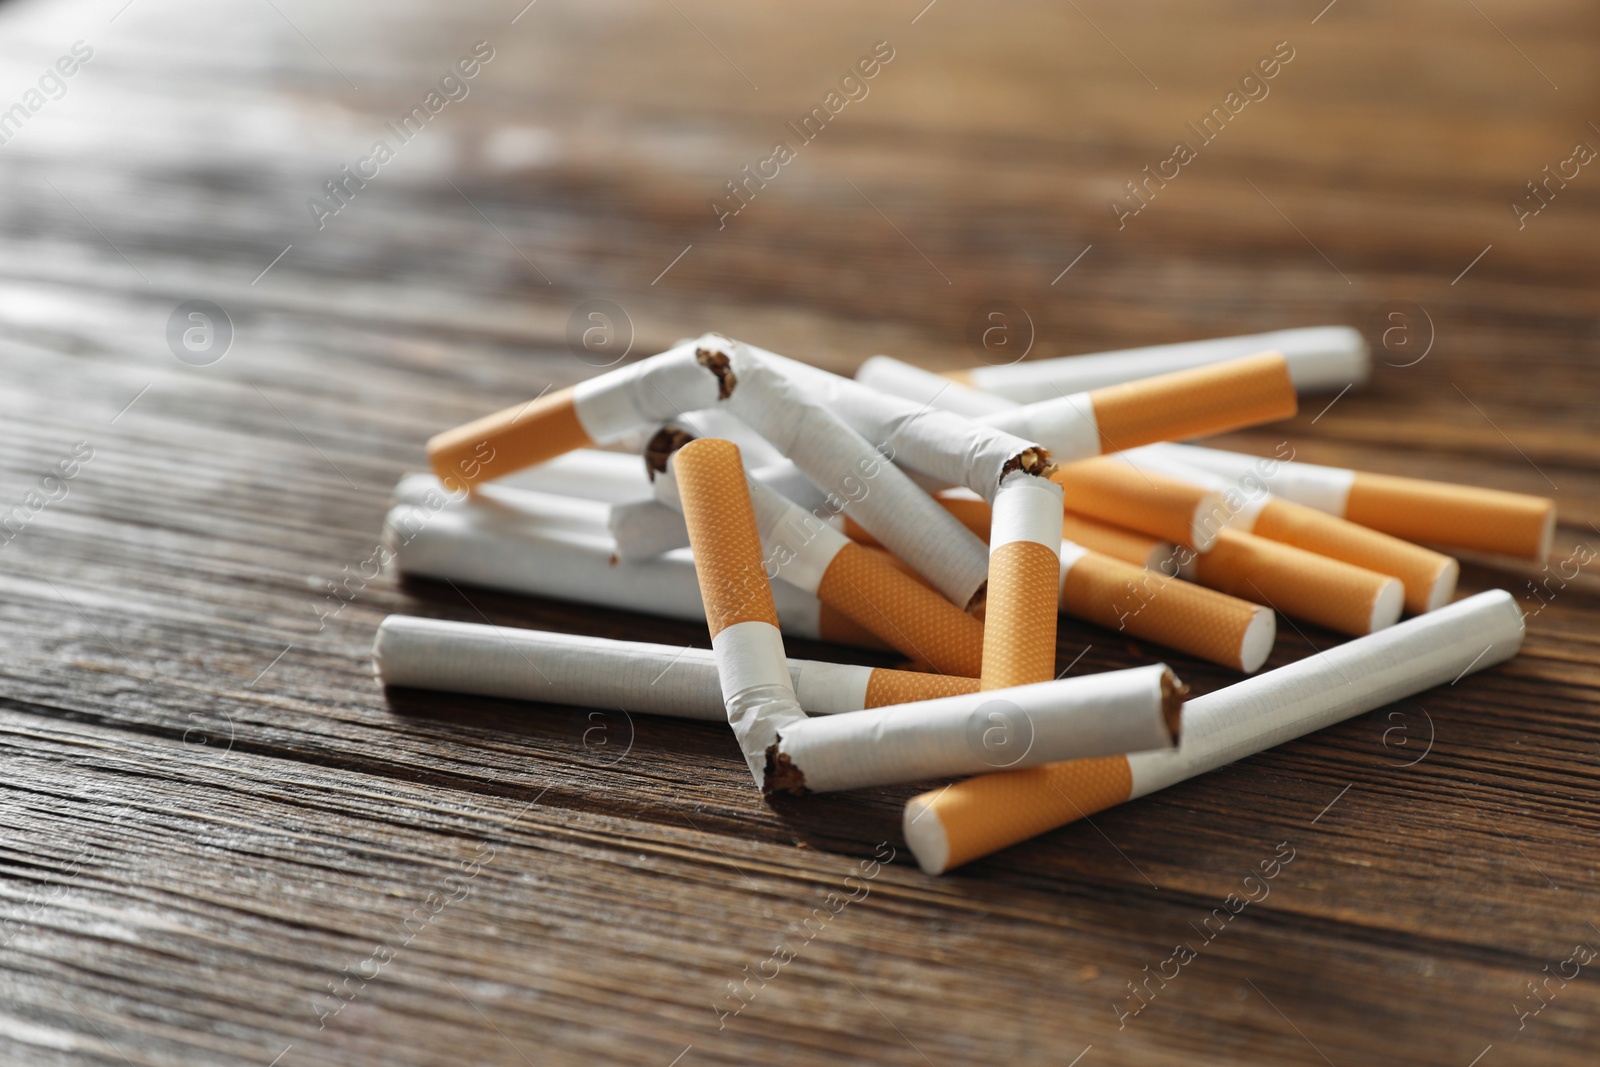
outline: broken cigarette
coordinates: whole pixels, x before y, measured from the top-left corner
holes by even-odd
[[[1059,485],[1042,476],[1050,469],[1042,466],[1030,471],[1025,464],[1003,476],[994,500],[990,536],[989,580],[982,644],[982,689],[991,690],[1048,681],[1055,676],[1056,629],[1060,574],[1062,491]],[[1031,451],[1022,462],[1038,458]]]
[[[1296,390],[1303,392],[1335,390],[1366,382],[1370,367],[1369,349],[1360,332],[1345,326],[1324,326],[1156,346],[975,368],[950,375],[957,381],[1012,400],[1027,402],[1055,394],[1089,390],[1269,351],[1279,351],[1286,358]]]
[[[1058,396],[980,417],[983,423],[1041,442],[1056,463],[1066,463],[1152,443],[1217,433],[1287,418],[1297,413],[1297,396],[1282,354],[1270,352],[1084,392]]]
[[[512,503],[473,494],[469,499],[440,506],[398,505],[389,511],[384,525],[384,550],[404,574],[693,621],[705,620],[689,549],[677,550],[651,560],[623,564],[615,559],[615,545],[600,522],[589,530],[551,527],[540,505],[528,503],[527,497]],[[881,641],[838,612],[782,582],[773,589],[783,630],[794,636],[872,649],[888,648]]]
[[[1184,553],[1174,558],[1179,574],[1212,589],[1257,602],[1265,602],[1289,617],[1302,619],[1347,635],[1361,636],[1397,623],[1404,603],[1404,588],[1399,579],[1286,544],[1224,527],[1212,548],[1206,553]]]
[[[1163,449],[1138,449],[1111,459],[1109,464],[1125,466],[1124,476],[1130,484],[1145,481],[1158,474],[1188,482],[1192,486],[1221,494],[1225,506],[1207,525],[1231,527],[1399,579],[1404,585],[1405,609],[1418,615],[1449,603],[1460,571],[1456,559],[1309,507],[1274,497],[1261,482],[1248,479],[1230,480],[1184,462]]]
[[[789,723],[780,730],[766,782],[768,792],[825,792],[990,772],[999,767],[1021,768],[1059,761],[1063,752],[1075,753],[1073,758],[1173,748],[1178,741],[1185,688],[1165,665],[1158,665],[987,691]]]
[[[1120,526],[1154,537],[1204,551],[1212,546],[1226,510],[1221,494],[1159,472],[1133,468],[1119,457],[1104,457],[1060,465],[1052,476],[1064,489],[1064,508],[1077,515]]]
[[[714,721],[726,720],[714,653],[710,650],[598,638],[561,633],[390,614],[380,625],[372,647],[375,671],[379,684]],[[787,665],[798,701],[809,715],[827,715],[977,692],[977,679],[790,658]]]
[[[984,650],[985,625],[886,560],[885,556],[850,540],[832,525],[751,478],[748,488],[762,551],[760,561],[766,576],[779,578],[841,612],[892,647],[942,673],[963,677],[978,676]],[[685,445],[682,431],[667,428],[656,435],[648,449],[658,501],[670,507],[684,507],[676,470],[677,459]]]
[[[1478,595],[1187,702],[1182,747],[1172,752],[1114,756],[983,776],[915,797],[905,806],[903,822],[905,837],[924,872],[937,874],[1111,806],[1160,790],[1253,754],[1511,658],[1523,640],[1522,614],[1511,594],[1496,589]]]
[[[1257,477],[1274,495],[1406,540],[1502,554],[1543,561],[1549,554],[1556,518],[1555,502],[1549,498],[1437,481],[1385,475],[1190,446],[1164,445],[1161,449],[1189,463],[1230,479]]]
[[[730,441],[709,438],[692,441],[676,452],[672,461],[691,546],[728,720],[758,787],[766,792],[770,750],[784,729],[805,720],[790,678],[771,588],[762,566],[761,543],[739,451]]]
[[[1271,651],[1277,633],[1274,613],[1269,609],[1226,594],[1178,580],[1064,541],[1061,546],[1059,609],[1064,614],[1248,673],[1259,669]]]

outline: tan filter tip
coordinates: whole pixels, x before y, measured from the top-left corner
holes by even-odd
[[[938,874],[1127,800],[1132,791],[1132,773],[1126,755],[1049,764],[1042,767],[986,775],[912,798],[904,808],[902,829],[907,842],[923,871]]]
[[[453,491],[462,484],[469,486],[498,477],[592,444],[578,418],[573,389],[567,388],[504,409],[431,437],[426,446],[430,464],[437,477]]]
[[[761,546],[752,504],[737,446],[726,440],[707,438],[693,441],[674,453],[672,464],[687,525],[710,633],[714,637],[728,627],[747,621],[764,621],[777,628],[778,622],[772,594],[762,564]]]

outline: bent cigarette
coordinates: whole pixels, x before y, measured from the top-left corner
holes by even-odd
[[[1085,760],[975,778],[910,800],[904,809],[903,824],[907,841],[924,872],[940,873],[1072,821],[1200,775],[1253,754],[1511,658],[1522,644],[1522,615],[1510,593],[1494,589],[1187,702],[1184,709],[1184,740],[1177,751]]]
[[[1180,574],[1210,588],[1249,600],[1267,603],[1278,611],[1354,637],[1392,626],[1400,618],[1405,590],[1399,579],[1283,543],[1225,528],[1209,552],[1174,557]]]
[[[1134,468],[1120,457],[1105,457],[1061,465],[1051,477],[1064,487],[1064,507],[1074,514],[1131,529],[1151,536],[1204,551],[1214,544],[1220,516],[1227,513],[1219,493],[1144,467]]]
[[[1258,670],[1270,653],[1277,633],[1274,613],[1269,609],[1226,594],[1171,578],[1135,565],[1095,553],[1070,542],[1062,542],[1059,609],[1064,614],[1248,673]]]
[[[766,791],[800,794],[851,789],[990,772],[998,767],[1023,768],[1059,761],[1066,752],[1074,758],[1172,748],[1177,744],[1185,688],[1165,665],[1158,665],[1008,688],[791,723],[781,730]]]
[[[469,487],[592,444],[603,444],[679,413],[715,407],[718,397],[718,384],[697,362],[692,342],[641,361],[611,370],[573,386],[547,393],[434,436],[426,445],[431,467],[446,485],[464,484]]]
[[[1406,610],[1419,614],[1449,603],[1459,574],[1459,565],[1454,558],[1298,504],[1276,498],[1257,480],[1243,478],[1234,482],[1176,459],[1170,450],[1141,448],[1108,459],[1107,467],[1123,467],[1121,477],[1130,484],[1145,482],[1158,474],[1188,482],[1191,486],[1220,494],[1224,505],[1204,523],[1215,530],[1227,526],[1399,579],[1403,583]]]
[[[375,673],[380,685],[443,691],[715,721],[726,721],[714,653],[709,650],[390,614],[379,627],[372,647]],[[790,658],[788,668],[796,696],[808,714],[827,715],[977,692],[977,679]]]
[[[1188,463],[1234,480],[1258,477],[1274,495],[1406,540],[1502,554],[1541,561],[1549,555],[1556,518],[1555,502],[1550,498],[1437,481],[1393,476],[1181,445],[1161,446]]]
[[[722,439],[698,439],[677,450],[673,462],[728,720],[758,787],[766,791],[771,759],[769,752],[783,730],[804,720],[788,670],[771,588],[762,566],[760,539],[738,447]]]
[[[649,498],[649,483],[637,454],[581,448],[514,473],[499,481],[500,486],[615,504]]]
[[[1369,349],[1360,332],[1345,326],[1324,326],[1139,348],[975,368],[951,375],[958,381],[1013,400],[1028,402],[1060,392],[1083,391],[1269,351],[1278,351],[1285,355],[1296,390],[1303,392],[1335,390],[1366,382],[1370,368]]]
[[[939,409],[975,419],[1005,411],[1018,406],[1015,401],[974,388],[949,375],[940,374],[885,355],[875,355],[864,361],[855,374],[855,380],[864,386],[905,399],[926,407]],[[1033,395],[1027,399],[1034,402],[1041,398]]]
[[[976,676],[982,663],[985,625],[888,561],[885,555],[855,543],[822,518],[804,510],[753,479],[748,486],[762,551],[761,562],[766,575],[778,578],[830,605],[894,648],[940,672],[965,677]],[[683,507],[676,476],[676,458],[683,446],[669,440],[682,433],[666,428],[654,439],[650,448],[657,498],[669,507]]]
[[[589,530],[552,528],[537,510],[481,500],[476,493],[468,501],[436,509],[403,504],[388,511],[382,537],[387,560],[394,561],[403,574],[699,622],[705,619],[690,552],[684,548],[650,560],[622,564],[615,559],[615,544],[600,524]],[[784,583],[773,589],[783,630],[794,636],[871,649],[887,649],[882,642],[843,615]]]
[[[1059,485],[1022,467],[1004,476],[994,500],[990,539],[989,583],[982,643],[982,689],[991,690],[1048,681],[1055,676],[1056,627],[1060,569],[1062,491]]]
[[[1271,352],[1048,399],[983,416],[982,422],[1041,442],[1059,464],[1162,441],[1205,435],[1287,418],[1297,413],[1297,396],[1282,354]]]
[[[847,511],[891,551],[929,581],[955,605],[971,610],[980,606],[987,572],[986,546],[839,417],[809,396],[804,386],[791,380],[741,343],[710,334],[699,342],[698,355],[726,393],[727,409],[763,435],[818,487],[845,499]]]

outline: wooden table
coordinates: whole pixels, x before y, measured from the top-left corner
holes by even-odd
[[[811,4],[780,11],[711,0],[357,5],[37,0],[0,7],[3,79],[0,220],[0,503],[13,518],[0,557],[1,1061],[32,1064],[922,1063],[1593,1064],[1600,976],[1547,980],[1580,945],[1600,946],[1595,850],[1599,580],[1562,563],[1600,548],[1598,171],[1569,161],[1575,141],[1600,146],[1594,14],[1575,2],[1212,4]],[[594,299],[625,309],[636,356],[712,327],[843,371],[877,351],[943,368],[974,364],[967,324],[991,300],[1027,310],[1034,357],[1330,322],[1366,327],[1378,358],[1373,384],[1232,443],[1261,450],[1288,439],[1302,458],[1556,496],[1562,519],[1550,568],[1472,558],[1461,589],[1509,588],[1530,611],[1526,646],[1515,661],[933,879],[909,864],[897,824],[908,786],[770,807],[758,802],[726,729],[638,717],[597,749],[571,709],[377,689],[367,657],[378,620],[398,611],[659,641],[705,643],[695,626],[369,573],[389,490],[434,430],[595,372],[567,343],[573,309]],[[1272,887],[1123,1025],[1131,981],[1142,981],[1282,841],[1296,856]],[[200,367],[175,359],[167,331],[195,299],[222,306],[233,327],[225,357]],[[1150,662],[1160,651],[1064,620],[1058,654],[1084,671]],[[1189,132],[1275,47],[1291,57],[1209,144]],[[884,62],[810,141],[792,131],[877,44]],[[1199,149],[1134,215],[1127,189],[1182,138]],[[892,853],[861,900],[803,927],[866,858]],[[794,156],[733,215],[724,184],[771,158],[780,139]],[[1271,664],[1291,662],[1335,638],[1285,625]],[[1170,656],[1200,693],[1229,683],[1228,672]],[[482,40],[473,75],[426,96]],[[1545,164],[1575,176],[1530,199]],[[328,601],[328,582],[352,576],[353,601]],[[370,176],[328,198],[345,165]],[[793,643],[799,654],[849,659],[850,651]],[[390,127],[422,106],[409,140]]]

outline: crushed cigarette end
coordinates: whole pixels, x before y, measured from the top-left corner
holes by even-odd
[[[1179,680],[1170,669],[1163,671],[1161,678],[1162,714],[1164,723],[1175,745],[1180,740],[1183,703],[1190,692],[1190,687]]]
[[[643,454],[648,474],[652,482],[657,475],[666,473],[668,460],[671,454],[695,439],[694,435],[674,426],[664,426],[651,437],[644,450]]]
[[[728,400],[737,385],[737,379],[731,369],[731,362],[729,356],[721,351],[705,348],[696,348],[696,360],[710,371],[718,378],[718,400]]]
[[[794,765],[787,754],[779,752],[781,737],[766,750],[766,761],[763,778],[763,792],[769,795],[776,792],[783,792],[798,796],[808,795],[809,791],[806,786],[804,773]]]
[[[1000,473],[1000,481],[1004,480],[1005,476],[1014,471],[1021,470],[1029,474],[1047,478],[1056,472],[1057,468],[1051,461],[1049,452],[1042,448],[1030,448],[1013,457],[1004,464]]]

